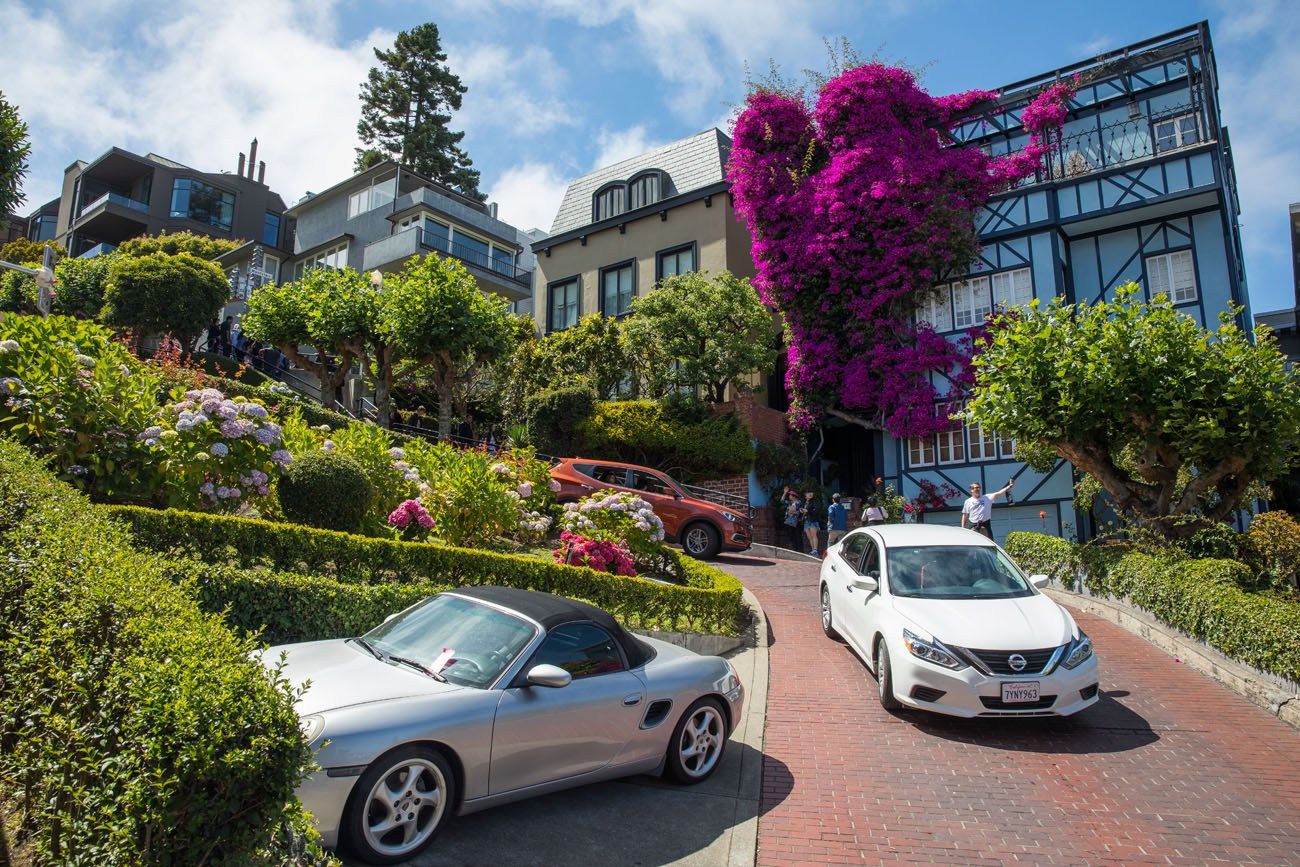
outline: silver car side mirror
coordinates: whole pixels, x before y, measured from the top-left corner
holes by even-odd
[[[572,680],[571,674],[555,665],[547,664],[539,664],[529,670],[526,679],[527,685],[554,688],[560,688],[569,685]]]
[[[1036,574],[1029,577],[1030,583],[1036,588],[1044,588],[1050,581],[1049,576],[1044,574]]]

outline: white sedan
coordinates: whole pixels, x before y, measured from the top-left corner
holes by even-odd
[[[1027,577],[1001,548],[977,532],[954,527],[912,524],[876,526],[853,531],[827,552],[820,573],[821,616],[824,632],[833,639],[843,638],[876,674],[881,704],[890,711],[906,706],[956,716],[1069,716],[1098,702],[1098,666],[1091,642],[1066,610],[1038,591],[1049,579],[1042,575]]]

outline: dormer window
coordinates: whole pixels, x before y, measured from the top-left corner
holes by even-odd
[[[598,222],[615,217],[625,212],[651,206],[663,199],[668,185],[667,175],[659,169],[651,169],[637,174],[627,181],[617,181],[606,184],[596,191],[593,197],[593,222]]]
[[[610,185],[597,192],[595,198],[594,221],[599,221],[619,215],[626,210],[626,189],[624,184],[620,183],[614,185]]]

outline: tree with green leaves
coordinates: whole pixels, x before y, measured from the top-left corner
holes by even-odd
[[[495,360],[509,354],[520,338],[519,320],[502,297],[481,292],[474,277],[455,259],[431,254],[411,260],[402,271],[386,280],[381,308],[383,313],[381,331],[411,372],[419,371],[431,384],[438,397],[438,431],[443,439],[451,434],[452,412],[457,392]]]
[[[357,172],[386,159],[395,160],[419,173],[460,190],[465,195],[481,200],[485,197],[478,191],[479,173],[460,144],[465,133],[450,130],[451,111],[460,110],[465,87],[447,64],[436,24],[427,23],[399,33],[391,50],[373,49],[380,66],[372,67],[361,88],[362,114],[357,129],[361,142],[372,147],[357,150]]]
[[[132,329],[138,339],[147,335],[169,333],[184,347],[192,346],[197,336],[228,299],[230,291],[225,274],[217,265],[188,253],[173,255],[155,253],[143,256],[114,256],[107,269],[101,318],[105,323],[115,327]]]
[[[21,118],[16,107],[5,100],[4,95],[0,91],[0,229],[7,228],[9,213],[17,208],[23,201],[22,184],[28,168],[27,158],[31,152],[27,125]]]
[[[185,230],[177,232],[168,233],[164,231],[155,236],[141,236],[124,241],[119,247],[119,251],[127,255],[138,256],[160,253],[171,255],[182,253],[189,253],[202,259],[212,260],[241,246],[246,242],[238,240],[215,238]]]
[[[634,352],[651,352],[672,362],[653,369],[642,366],[653,377],[663,376],[670,388],[701,389],[706,399],[713,403],[725,402],[728,386],[740,391],[751,390],[746,376],[771,372],[776,359],[776,340],[772,314],[764,305],[748,280],[724,271],[714,276],[704,272],[690,272],[666,278],[653,291],[633,301],[633,315],[622,323],[626,342]]]
[[[1108,303],[1071,305],[1058,298],[1046,307],[1002,314],[975,352],[976,386],[965,417],[1017,441],[1017,453],[1042,470],[1060,456],[1091,477],[1110,497],[1117,512],[1137,524],[1176,537],[1193,531],[1197,523],[1186,515],[1220,522],[1241,505],[1252,483],[1277,478],[1293,460],[1300,437],[1300,383],[1267,331],[1256,331],[1256,342],[1233,321],[1240,309],[1221,315],[1217,330],[1204,329],[1161,296],[1142,302],[1137,284],[1128,284]]]
[[[67,254],[66,250],[62,245],[52,242],[35,242],[22,237],[0,245],[0,260],[23,265],[39,265],[43,262],[44,250],[47,245],[54,247],[56,258],[63,259]]]

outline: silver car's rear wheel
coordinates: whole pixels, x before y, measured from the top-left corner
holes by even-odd
[[[450,767],[441,755],[427,748],[411,746],[390,753],[374,762],[358,782],[348,820],[348,836],[356,854],[365,860],[380,864],[392,864],[406,860],[431,842],[448,814],[455,795],[455,782]]]
[[[715,699],[706,698],[698,701],[690,707],[678,722],[669,745],[667,767],[673,778],[682,783],[694,783],[701,782],[712,774],[716,768],[727,742],[727,724],[720,706]]]

